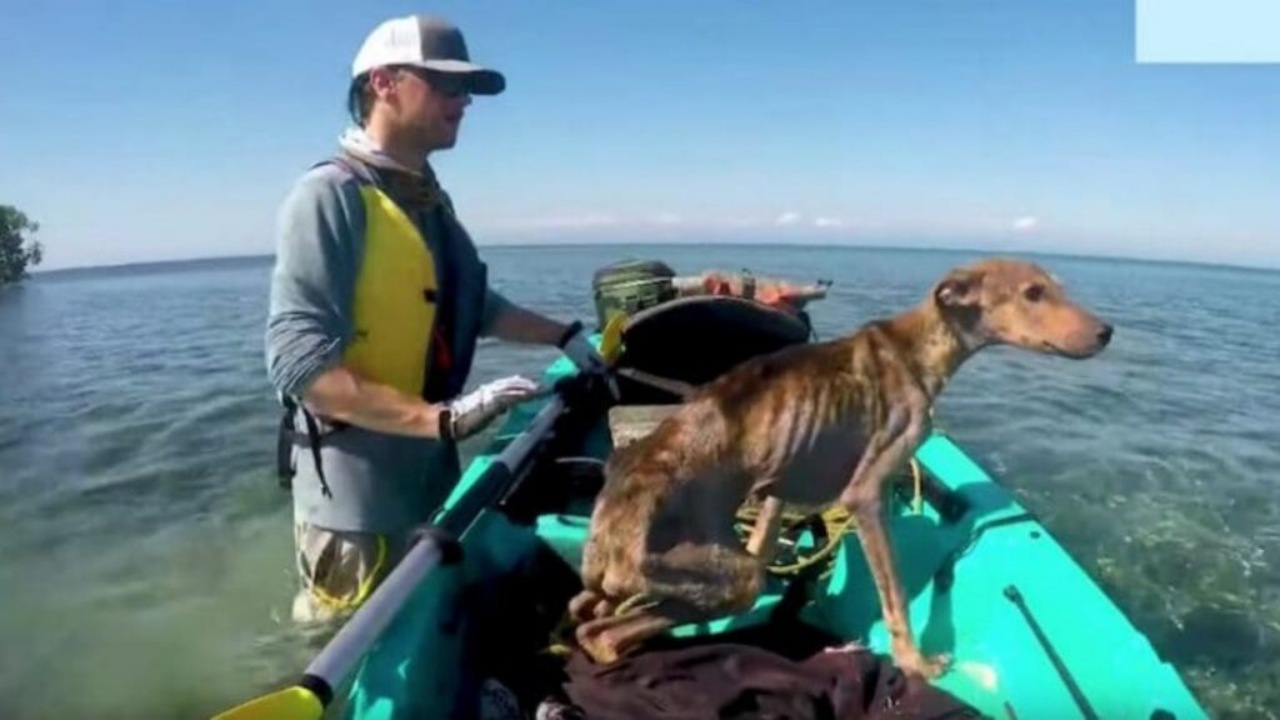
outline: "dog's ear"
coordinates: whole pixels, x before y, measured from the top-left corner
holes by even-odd
[[[934,293],[934,300],[941,307],[971,307],[979,305],[982,276],[979,271],[960,268],[952,271],[935,286]]]

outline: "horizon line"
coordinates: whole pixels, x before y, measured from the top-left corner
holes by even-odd
[[[1203,267],[1266,273],[1280,273],[1280,263],[1273,265],[1251,265],[1224,261],[1147,257],[1118,254],[1103,255],[1060,251],[997,249],[963,245],[899,245],[828,243],[808,241],[773,243],[766,241],[738,241],[699,243],[694,241],[634,240],[598,240],[587,242],[548,242],[528,241],[476,243],[477,249],[562,249],[578,247],[608,247],[629,246],[652,247],[757,247],[774,243],[781,248],[831,249],[927,253],[976,254],[991,256],[1019,256],[1097,261],[1120,261],[1140,264]],[[38,276],[196,264],[211,262],[229,262],[273,259],[276,253],[251,253],[245,254],[211,255],[59,267],[54,269],[33,269],[28,271],[33,279]]]

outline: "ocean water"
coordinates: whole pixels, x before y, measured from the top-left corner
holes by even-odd
[[[296,674],[315,651],[285,620],[294,588],[288,499],[273,479],[275,409],[261,350],[271,260],[244,259],[54,273],[0,295],[0,717],[202,718]],[[1275,717],[1280,698],[1280,337],[1267,327],[1280,319],[1280,273],[1197,266],[1044,257],[1074,295],[1117,325],[1113,344],[1087,363],[1032,356],[1005,349],[987,351],[967,362],[939,402],[937,421],[1016,491],[1178,667],[1216,717]],[[603,247],[483,248],[496,284],[512,299],[557,317],[591,319],[590,276],[597,267],[624,257],[662,258],[682,272],[750,268],[759,274],[834,281],[829,297],[811,307],[815,325],[824,338],[914,303],[948,267],[976,257],[970,253],[803,247]],[[537,373],[555,354],[543,349],[485,343],[472,383],[512,372]]]

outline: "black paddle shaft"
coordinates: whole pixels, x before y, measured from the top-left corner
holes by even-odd
[[[1004,595],[1018,608],[1081,711],[1086,720],[1098,720],[1098,716],[1085,696],[1072,675],[1032,614],[1021,593],[1016,586],[1011,584],[1004,589]]]

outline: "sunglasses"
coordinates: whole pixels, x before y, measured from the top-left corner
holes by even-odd
[[[414,66],[401,66],[397,69],[413,74],[428,84],[434,91],[450,99],[461,97],[470,92],[470,84],[466,76],[461,74],[444,73]]]

